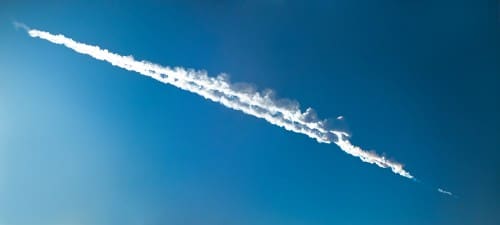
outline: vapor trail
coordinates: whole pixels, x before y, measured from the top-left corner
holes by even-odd
[[[444,194],[452,196],[454,196],[453,193],[440,188],[438,188],[437,191]]]
[[[96,46],[89,45],[77,42],[60,34],[54,35],[48,32],[28,28],[28,27],[19,23],[15,26],[26,29],[30,36],[46,40],[53,43],[63,45],[75,51],[109,63],[115,66],[147,76],[159,81],[199,95],[205,98],[221,104],[225,106],[265,120],[270,123],[290,131],[303,134],[321,143],[334,143],[347,153],[360,159],[365,162],[378,165],[383,168],[389,168],[395,173],[410,179],[415,179],[408,171],[404,170],[402,164],[388,159],[375,153],[364,150],[350,143],[348,134],[342,131],[329,129],[324,120],[319,120],[313,110],[308,107],[303,113],[297,104],[284,104],[290,101],[274,99],[271,92],[259,92],[240,88],[236,85],[230,83],[223,74],[216,77],[209,77],[206,72],[176,67],[163,66],[144,61],[137,61],[131,56],[122,56]]]

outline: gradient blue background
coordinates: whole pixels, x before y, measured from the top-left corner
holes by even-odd
[[[0,1],[0,225],[127,225],[172,224],[236,225],[416,224],[500,224],[500,173],[499,169],[500,121],[500,26],[498,1],[414,1],[386,0],[314,1],[250,1],[108,2],[88,1],[81,3]],[[205,69],[212,75],[227,71],[233,81],[253,83],[261,88],[273,88],[281,96],[298,100],[303,107],[313,106],[322,118],[346,117],[342,127],[352,133],[352,142],[400,161],[423,183],[416,183],[347,155],[334,145],[319,144],[303,135],[295,134],[181,90],[115,67],[42,40],[34,39],[11,25],[15,19],[34,28],[64,34],[76,40],[161,64]],[[435,191],[434,187],[442,187],[461,196],[453,199]]]

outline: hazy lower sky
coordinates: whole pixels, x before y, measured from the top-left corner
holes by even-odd
[[[203,225],[233,225],[428,224],[488,225],[500,223],[500,165],[498,161],[500,140],[500,30],[499,3],[495,1],[367,1],[271,1],[119,1],[85,1],[69,3],[61,1],[0,1],[0,225],[154,225],[158,224]],[[261,89],[272,88],[279,96],[297,100],[303,108],[314,107],[321,118],[345,117],[331,125],[352,134],[352,142],[401,163],[422,182],[414,182],[344,153],[335,145],[320,144],[306,136],[289,132],[258,119],[224,107],[193,94],[74,52],[58,45],[32,38],[11,24],[18,20],[33,28],[62,34],[84,43],[98,45],[117,53],[166,65],[203,69],[213,76],[223,72],[228,73],[232,81],[250,83]],[[436,192],[438,187],[459,195],[455,198]]]

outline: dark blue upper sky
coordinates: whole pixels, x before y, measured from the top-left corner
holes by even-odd
[[[46,225],[67,224],[98,225],[173,224],[236,225],[417,224],[498,224],[500,220],[500,151],[500,88],[500,22],[498,1],[427,1],[388,0],[312,1],[259,0],[255,1],[181,1],[177,2],[87,1],[81,3],[0,1],[0,225]],[[62,34],[84,43],[94,44],[118,53],[166,65],[205,69],[212,75],[228,72],[232,81],[253,83],[260,88],[273,88],[279,96],[298,100],[303,107],[312,106],[323,119],[345,116],[347,123],[340,125],[351,133],[353,143],[376,151],[405,164],[405,168],[423,182],[417,183],[349,156],[333,145],[319,144],[303,135],[291,133],[263,121],[208,101],[198,96],[115,67],[50,43],[32,38],[11,25],[15,19],[35,28]],[[460,198],[452,198],[434,191],[438,186],[456,193]]]

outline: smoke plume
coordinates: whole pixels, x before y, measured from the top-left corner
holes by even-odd
[[[65,46],[75,51],[109,63],[115,66],[147,76],[159,81],[199,95],[212,101],[217,102],[229,108],[263,119],[272,124],[290,131],[306,135],[320,143],[335,144],[346,153],[359,158],[364,162],[377,165],[382,168],[390,168],[394,173],[410,179],[415,179],[400,163],[390,160],[373,152],[364,150],[352,144],[348,139],[349,135],[342,131],[328,128],[325,120],[320,120],[310,107],[303,112],[297,104],[283,104],[289,101],[274,98],[271,92],[260,92],[252,90],[230,83],[225,75],[220,75],[216,77],[210,77],[205,72],[179,67],[173,67],[163,66],[149,62],[136,60],[131,56],[123,56],[98,47],[77,42],[60,34],[56,35],[47,32],[29,28],[25,25],[16,22],[16,27],[20,27],[26,30],[31,37],[38,38],[57,44]]]

